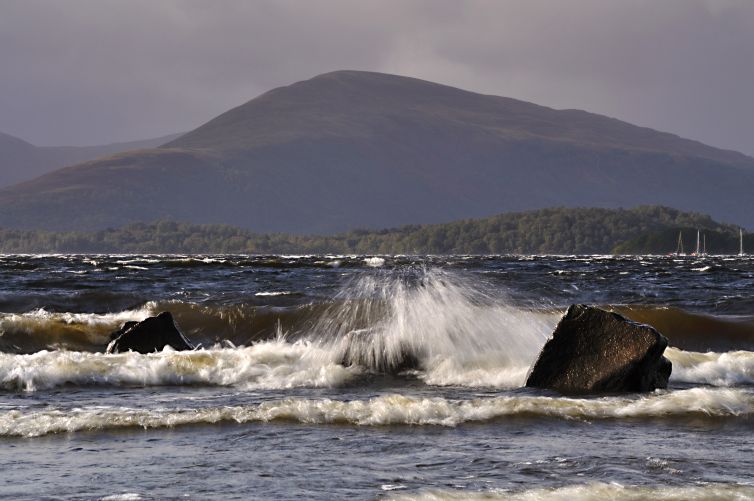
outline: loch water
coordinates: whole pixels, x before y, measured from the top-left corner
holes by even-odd
[[[0,497],[10,499],[659,499],[754,499],[754,256],[470,256],[0,255]],[[575,397],[523,388],[527,373],[564,310],[572,303],[593,304],[655,326],[671,341],[665,355],[674,363],[669,388],[648,394]],[[184,335],[201,346],[195,351],[105,354],[110,334],[128,320],[139,320],[170,310]],[[420,369],[394,370],[408,354],[419,362]]]

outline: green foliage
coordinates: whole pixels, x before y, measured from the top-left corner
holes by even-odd
[[[259,254],[287,253],[388,254],[587,254],[610,253],[668,253],[676,250],[678,232],[682,230],[687,252],[694,249],[697,228],[707,234],[707,250],[711,253],[735,253],[738,248],[737,227],[716,223],[708,216],[657,206],[642,206],[632,209],[557,208],[499,215],[487,218],[432,225],[414,225],[374,231],[360,229],[332,236],[276,234],[259,234],[227,225],[198,225],[169,221],[130,224],[124,227],[93,232],[55,232],[39,230],[0,229],[0,253],[56,252],[63,253],[236,253]],[[754,249],[754,235],[746,235],[746,248]]]

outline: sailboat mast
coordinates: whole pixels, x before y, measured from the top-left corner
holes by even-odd
[[[697,230],[697,234],[696,247],[695,255],[700,255],[700,230]]]
[[[740,244],[740,248],[739,255],[743,256],[744,255],[743,244],[743,232],[741,228],[739,230]]]

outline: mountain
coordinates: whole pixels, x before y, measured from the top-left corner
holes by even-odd
[[[0,187],[7,186],[31,179],[63,167],[129,150],[153,148],[178,138],[181,134],[175,134],[151,139],[94,146],[74,147],[70,146],[50,147],[42,147],[36,146],[16,137],[0,132]]]
[[[664,254],[675,250],[679,230],[690,245],[694,243],[698,230],[702,230],[709,254],[729,254],[738,252],[739,236],[736,227],[715,222],[709,216],[656,206],[644,206],[631,209],[561,208],[502,214],[485,218],[430,225],[411,225],[389,230],[368,231],[358,230],[331,236],[308,236],[284,234],[258,234],[228,225],[198,225],[165,221],[148,224],[133,223],[120,228],[85,232],[49,232],[42,230],[24,230],[0,229],[0,253],[27,253],[50,252],[74,253],[202,253],[307,254],[603,254],[611,253],[632,254]],[[750,250],[754,234],[746,234],[744,247]]]
[[[216,118],[159,148],[123,153],[63,169],[0,191],[0,226],[60,229],[93,229],[159,219],[231,224],[259,232],[332,233],[359,227],[376,228],[415,223],[435,223],[552,206],[614,207],[659,204],[711,214],[714,218],[754,227],[754,158],[599,115],[576,110],[557,110],[505,97],[483,95],[417,79],[370,72],[338,71],[272,90]]]

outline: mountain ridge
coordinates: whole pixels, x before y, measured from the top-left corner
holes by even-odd
[[[479,94],[413,78],[371,72],[337,71],[271,90],[220,115],[159,148],[128,152],[70,167],[0,191],[0,226],[58,229],[96,229],[133,222],[164,219],[236,225],[259,232],[332,233],[359,227],[375,228],[439,222],[555,206],[612,207],[659,204],[708,213],[719,219],[754,227],[750,196],[754,189],[754,158],[588,112],[554,109],[505,97]]]
[[[155,138],[123,142],[118,142],[101,145],[79,146],[37,146],[20,138],[0,132],[0,177],[0,188],[27,181],[58,169],[113,154],[131,150],[157,147],[175,139],[182,134],[172,134]]]

